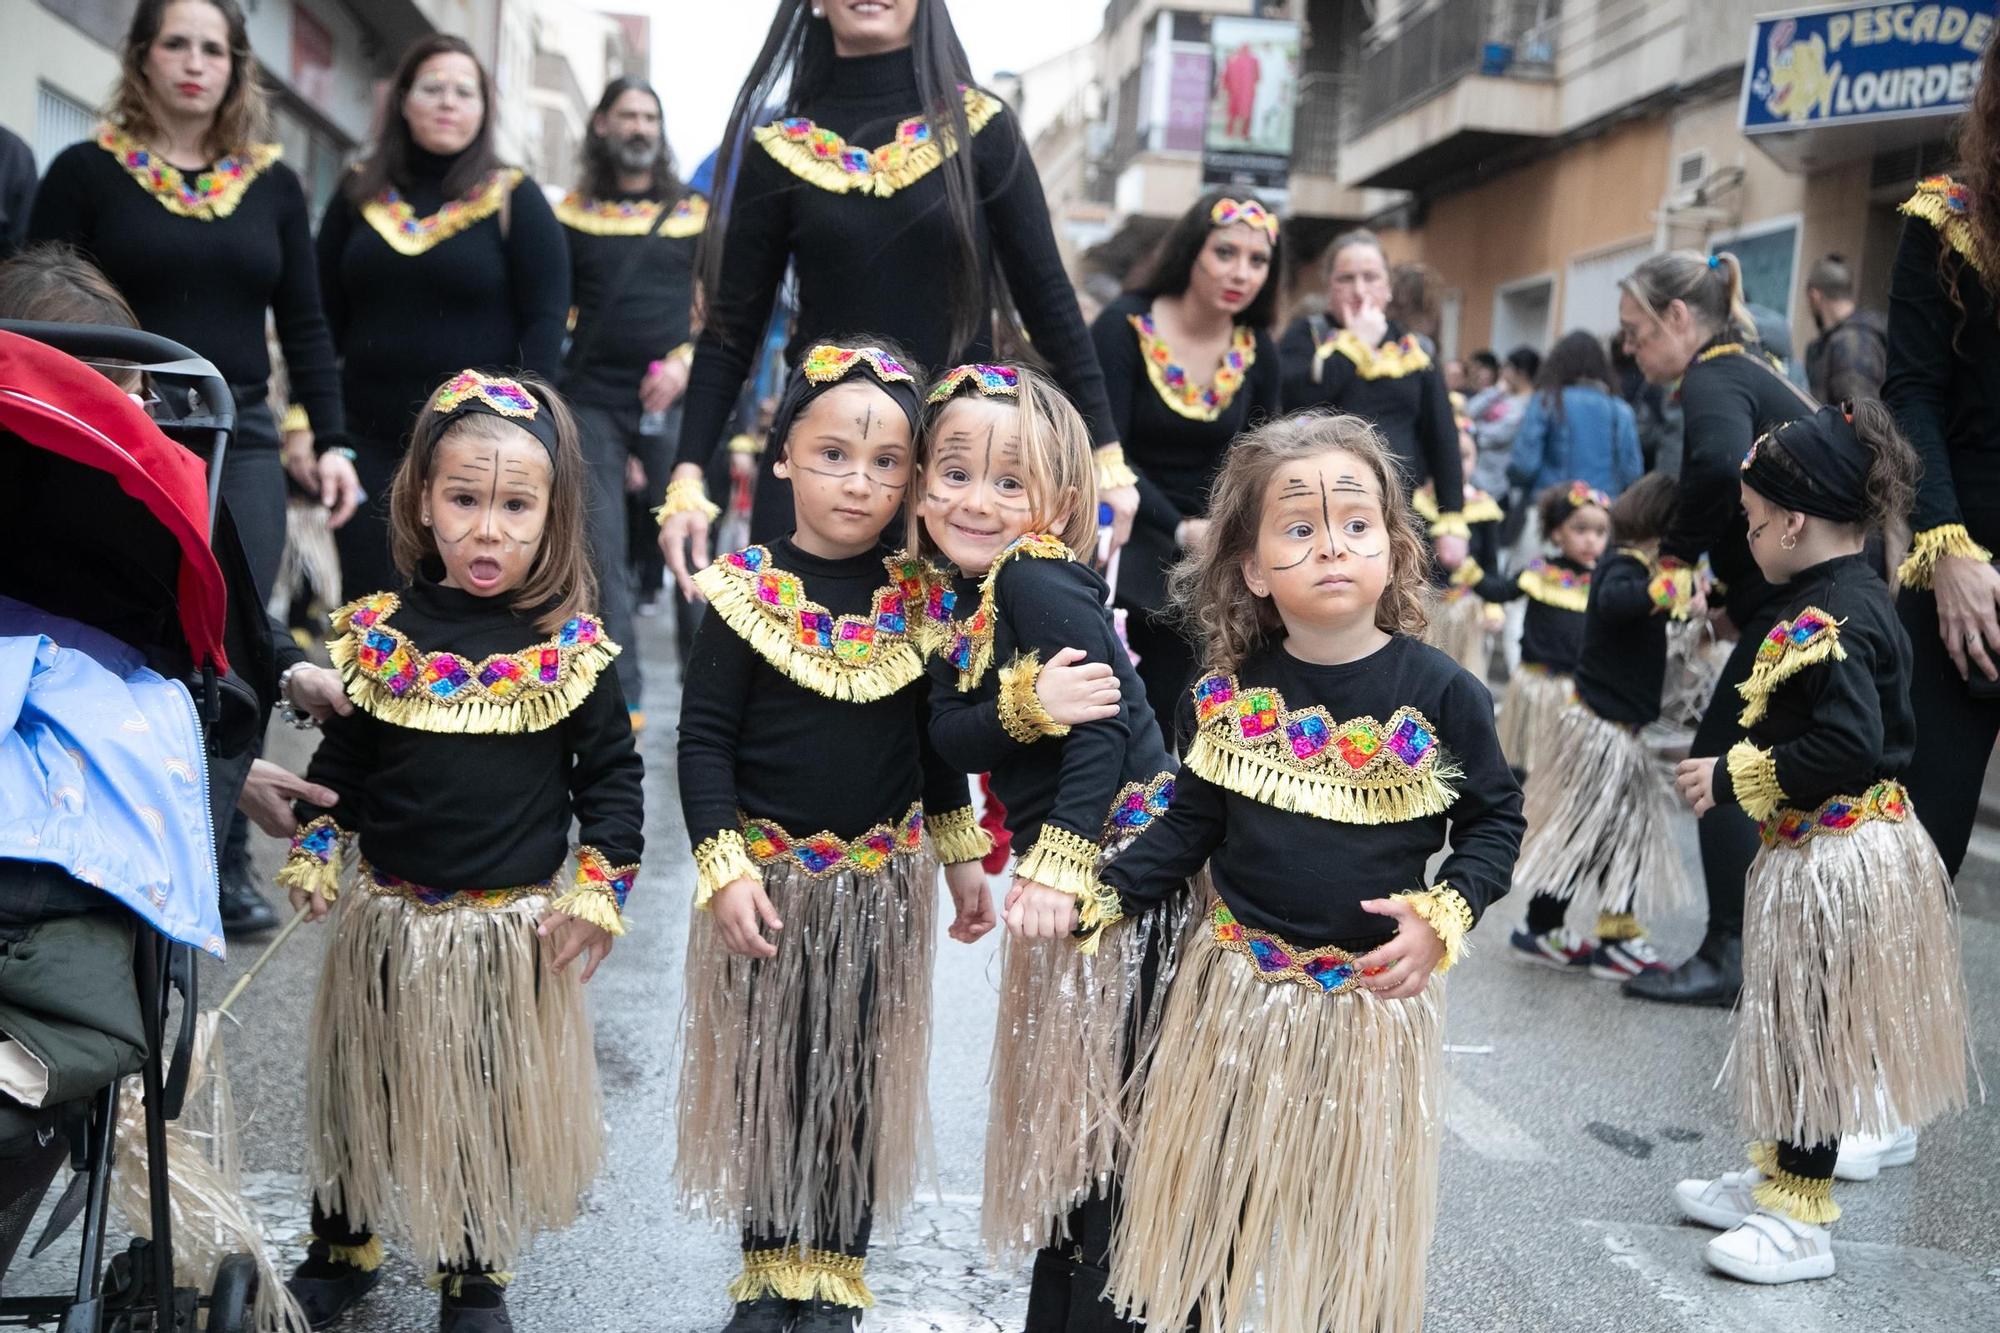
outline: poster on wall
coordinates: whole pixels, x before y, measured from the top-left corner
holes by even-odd
[[[1908,118],[1957,114],[1970,102],[1977,77],[1979,56],[1994,31],[1996,0],[1946,0],[1938,3],[1846,4],[1765,16],[1753,24],[1738,121],[1744,133],[1752,135],[1822,126],[1853,125]]]
[[[1205,184],[1242,186],[1268,191],[1283,191],[1288,179],[1292,151],[1300,56],[1300,28],[1297,21],[1218,16],[1210,24],[1211,73],[1203,154],[1203,176]]]

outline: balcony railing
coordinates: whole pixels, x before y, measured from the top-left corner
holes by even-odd
[[[1331,72],[1307,72],[1300,80],[1295,116],[1292,167],[1296,173],[1336,177],[1343,121],[1343,102],[1350,82],[1345,76]]]
[[[1364,47],[1355,68],[1356,94],[1355,127],[1361,133],[1432,97],[1475,71],[1498,76],[1543,79],[1554,76],[1554,27],[1561,0],[1440,0],[1423,13],[1403,20],[1393,38]]]

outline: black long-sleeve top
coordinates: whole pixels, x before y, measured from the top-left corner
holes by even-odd
[[[563,389],[572,400],[638,412],[638,389],[649,364],[689,341],[696,256],[707,213],[706,199],[691,194],[669,203],[656,190],[599,201],[572,195],[556,206],[556,216],[564,228],[571,265],[576,341],[589,340],[582,361],[567,365]]]
[[[562,229],[536,182],[524,175],[503,171],[493,189],[477,185],[465,200],[477,202],[454,217],[473,220],[461,227],[440,227],[419,254],[400,254],[343,192],[329,203],[318,238],[321,287],[329,326],[341,361],[341,383],[349,430],[361,439],[400,448],[429,394],[459,369],[526,370],[556,382],[570,297],[570,268]],[[432,218],[453,201],[443,196],[442,181],[453,160],[416,151],[411,157],[412,180],[402,199],[420,218]]]
[[[1737,343],[1732,333],[1712,339],[1697,355],[1682,379],[1679,394],[1684,413],[1685,445],[1673,518],[1660,543],[1660,555],[1691,569],[1706,552],[1715,576],[1725,584],[1725,607],[1738,626],[1753,625],[1774,595],[1751,556],[1740,498],[1740,464],[1757,438],[1777,426],[1811,414],[1816,406],[1768,363],[1756,346]]]
[[[2000,324],[1992,298],[1968,257],[1972,248],[1971,226],[1963,210],[1952,202],[1960,188],[1953,181],[1926,181],[1902,208],[1908,213],[1891,274],[1887,377],[1882,395],[1922,462],[1912,529],[1920,534],[1962,523],[1975,543],[2000,551]]]
[[[1259,650],[1230,677],[1211,675],[1198,682],[1183,712],[1194,741],[1167,814],[1102,874],[1128,912],[1138,910],[1207,862],[1217,892],[1240,922],[1306,948],[1332,944],[1359,953],[1393,934],[1386,919],[1360,910],[1359,902],[1444,884],[1459,894],[1476,918],[1507,891],[1524,829],[1520,789],[1499,747],[1488,689],[1445,654],[1400,634],[1361,661],[1332,666],[1304,663],[1278,645]],[[1349,774],[1373,745],[1362,776],[1395,786],[1397,811],[1363,815],[1364,795]],[[1450,851],[1434,878],[1425,869],[1449,838]],[[1301,760],[1299,746],[1326,743]]]
[[[1286,328],[1278,346],[1282,369],[1282,399],[1285,410],[1328,408],[1369,419],[1390,443],[1411,488],[1431,481],[1443,514],[1456,514],[1463,508],[1463,481],[1456,422],[1440,370],[1401,327],[1392,322],[1366,371],[1351,357],[1336,349],[1322,356],[1312,320],[1302,316]]]
[[[1217,368],[1187,367],[1154,359],[1173,355],[1166,342],[1152,339],[1153,357],[1141,345],[1151,337],[1134,322],[1149,317],[1150,299],[1130,293],[1107,305],[1090,329],[1105,383],[1113,437],[1122,442],[1126,461],[1137,475],[1140,504],[1131,541],[1120,561],[1119,594],[1126,604],[1154,610],[1166,604],[1164,573],[1177,554],[1175,533],[1182,520],[1206,515],[1210,490],[1231,443],[1242,432],[1280,413],[1280,368],[1275,346],[1263,330],[1239,326],[1228,354],[1245,359],[1239,381],[1226,391],[1215,390],[1215,401],[1189,402],[1185,393],[1167,379],[1169,364],[1193,381],[1197,391],[1214,388]]]
[[[1006,812],[1006,825],[1026,862],[1048,828],[1061,829],[1095,848],[1103,839],[1114,799],[1130,784],[1145,784],[1178,767],[1161,736],[1129,658],[1116,633],[1106,602],[1107,586],[1095,572],[1073,559],[1017,554],[997,564],[991,576],[990,653],[975,648],[976,659],[965,667],[941,652],[927,666],[933,685],[931,735],[941,755],[961,772],[986,772]],[[1045,665],[1062,649],[1082,649],[1086,661],[1112,664],[1121,684],[1120,712],[1115,718],[1073,726],[1066,734],[1023,741],[1010,734],[1000,715],[1003,678],[1021,670],[1031,690],[1035,665]],[[961,577],[954,580],[956,622],[969,621],[981,604],[983,581]]]
[[[549,645],[553,637],[501,597],[485,598],[439,584],[436,566],[421,571],[386,618],[347,632],[336,660],[353,650],[357,666],[343,668],[355,712],[322,722],[323,738],[308,768],[308,778],[332,788],[341,798],[331,811],[301,801],[295,808],[302,824],[328,813],[342,829],[358,835],[360,853],[380,870],[420,885],[443,890],[512,888],[537,883],[561,870],[574,818],[580,845],[594,847],[611,866],[637,865],[643,850],[642,766],[609,652],[600,647],[565,654],[561,678],[589,691],[551,723],[546,700],[525,689],[499,708],[502,728],[541,724],[538,729],[458,732],[423,729],[455,706],[430,700],[422,682],[395,699],[365,653],[365,639],[393,631],[435,667],[439,654],[452,654],[475,676],[485,659]]]
[[[900,643],[910,655],[910,684],[864,703],[836,698],[809,688],[764,654],[737,626],[752,624],[718,590],[710,598],[716,605],[699,626],[684,679],[678,746],[679,793],[692,847],[739,830],[742,815],[775,822],[800,839],[825,830],[845,840],[897,819],[920,799],[930,820],[970,805],[965,772],[941,761],[928,742],[929,689],[907,637],[921,611],[917,601],[898,601],[890,614],[902,618],[902,632],[878,632],[873,652],[878,661]],[[769,569],[796,576],[803,600],[832,617],[856,616],[880,626],[877,593],[894,585],[887,548],[840,560],[810,556],[786,537],[768,547]],[[749,609],[749,616],[779,621],[778,614]]]
[[[1917,731],[1910,701],[1911,647],[1876,559],[1865,553],[1834,558],[1801,572],[1784,586],[1784,612],[1743,689],[1749,737],[1716,767],[1714,791],[1718,803],[1740,802],[1761,818],[1766,803],[1808,812],[1834,796],[1861,797],[1876,781],[1901,775],[1914,753]],[[1778,791],[1737,790],[1745,746],[1763,752]]]
[[[789,262],[796,282],[797,315],[785,358],[793,365],[817,340],[870,333],[896,341],[925,370],[933,373],[962,362],[994,360],[990,338],[983,333],[965,347],[953,347],[944,265],[957,262],[943,177],[933,169],[884,196],[858,189],[839,194],[799,178],[755,140],[742,147],[725,233],[724,267],[697,348],[686,398],[678,462],[705,465],[722,440]],[[980,270],[997,269],[1035,349],[1086,419],[1098,444],[1114,441],[1098,365],[1070,282],[1061,264],[1039,178],[1013,112],[1002,105],[971,138],[978,187],[974,218]],[[898,123],[922,115],[911,50],[834,60],[825,86],[810,103],[785,110],[867,151],[895,141]]]
[[[1520,644],[1521,661],[1558,673],[1573,673],[1582,654],[1587,614],[1585,609],[1592,584],[1592,570],[1564,557],[1536,558],[1511,578],[1488,576],[1476,585],[1477,594],[1489,602],[1504,603],[1527,598]]]
[[[1622,548],[1599,561],[1591,575],[1580,653],[1573,671],[1579,699],[1601,718],[1634,727],[1649,725],[1660,716],[1666,662],[1667,608],[1656,602],[1649,587],[1655,569],[1640,553]]]
[[[61,241],[77,246],[125,296],[144,329],[181,343],[216,365],[240,406],[265,402],[271,370],[266,333],[267,310],[273,318],[285,360],[293,402],[305,408],[321,444],[337,444],[345,429],[333,348],[325,318],[306,201],[298,179],[265,145],[243,160],[247,181],[224,216],[222,199],[190,215],[174,211],[105,144],[119,144],[118,137],[101,131],[98,139],[73,145],[55,158],[36,196],[29,228],[32,241]]]

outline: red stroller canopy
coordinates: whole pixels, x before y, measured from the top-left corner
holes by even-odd
[[[227,669],[222,643],[227,603],[223,575],[209,545],[210,522],[204,462],[161,432],[146,413],[101,373],[61,351],[12,333],[0,332],[0,427],[43,449],[111,476],[125,493],[146,507],[174,537],[181,549],[177,602],[180,622],[196,665]],[[89,530],[90,515],[77,515],[79,539]],[[43,558],[61,559],[61,552],[48,552]]]

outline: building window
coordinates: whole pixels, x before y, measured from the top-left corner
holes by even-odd
[[[1714,237],[1708,246],[1711,254],[1727,250],[1735,255],[1741,267],[1745,301],[1786,315],[1791,309],[1801,236],[1800,220],[1796,215],[1757,224],[1739,231]]]
[[[89,137],[97,122],[97,115],[91,107],[64,94],[45,84],[39,84],[37,94],[34,149],[39,171],[45,173],[56,155],[71,145]]]

